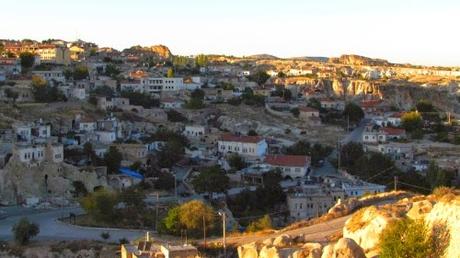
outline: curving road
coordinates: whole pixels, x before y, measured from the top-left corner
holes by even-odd
[[[33,239],[42,240],[102,240],[101,235],[102,232],[109,232],[111,238],[107,241],[113,241],[117,242],[120,238],[125,238],[129,240],[133,240],[145,234],[145,231],[141,230],[112,229],[83,227],[75,226],[60,222],[56,219],[69,215],[69,213],[81,214],[82,210],[79,208],[63,208],[61,209],[51,210],[38,213],[29,213],[24,215],[17,213],[0,220],[0,240],[12,240],[13,236],[11,232],[13,225],[19,221],[22,217],[26,217],[31,221],[39,225],[40,229],[39,235]]]

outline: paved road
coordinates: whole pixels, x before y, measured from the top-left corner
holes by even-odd
[[[22,217],[26,217],[33,222],[39,224],[40,228],[40,232],[38,236],[33,239],[42,240],[102,240],[100,236],[102,232],[110,232],[110,237],[109,241],[113,241],[117,242],[119,239],[124,238],[131,240],[135,239],[143,235],[145,231],[139,230],[109,229],[105,229],[82,227],[75,226],[57,221],[58,217],[67,216],[70,212],[81,215],[82,211],[80,208],[64,208],[62,209],[52,210],[39,213],[34,213],[27,215],[16,215],[10,216],[4,219],[0,220],[0,240],[12,240],[13,238],[11,231],[13,225],[19,221]]]
[[[283,234],[287,234],[293,237],[301,235],[304,235],[306,241],[313,242],[328,242],[327,237],[337,232],[342,231],[346,221],[351,215],[346,216],[338,218],[327,222],[321,223],[306,227],[304,227],[283,232],[277,232],[273,234],[267,235],[247,235],[231,237],[227,237],[226,241],[228,245],[237,246],[247,244],[253,242],[261,242],[266,239],[276,237]],[[209,242],[221,243],[222,239],[217,239]]]

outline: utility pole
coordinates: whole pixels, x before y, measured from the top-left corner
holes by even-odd
[[[203,214],[203,231],[204,245],[205,250],[206,248],[206,224],[205,217]]]
[[[338,157],[337,162],[338,162],[337,166],[337,170],[339,170],[341,166],[341,146],[340,141],[338,138],[337,145],[337,155]]]
[[[175,199],[176,203],[178,201],[177,198],[177,178],[175,173],[174,175],[174,187]]]
[[[220,211],[219,214],[220,215],[222,216],[223,224],[223,243],[224,253],[224,257],[226,257],[226,215],[224,211]]]
[[[397,191],[398,177],[396,176],[394,176],[394,191]]]
[[[349,131],[350,125],[349,115],[347,113],[347,135],[348,133],[350,130]]]
[[[158,231],[158,222],[159,206],[159,194],[157,191],[156,196],[156,210],[155,225],[155,230]]]

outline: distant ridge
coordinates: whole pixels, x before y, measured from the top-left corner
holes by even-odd
[[[329,57],[313,56],[304,56],[302,57],[297,57],[287,58],[290,59],[299,60],[310,61],[323,62],[327,62],[329,61]]]
[[[253,55],[247,56],[247,58],[256,59],[270,59],[272,60],[277,59],[281,59],[277,57],[272,55],[266,54],[255,54],[257,55]]]

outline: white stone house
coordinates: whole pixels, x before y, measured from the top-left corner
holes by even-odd
[[[183,132],[186,137],[191,138],[198,138],[203,137],[206,133],[206,128],[205,126],[197,125],[189,125],[185,126],[184,132]]]
[[[299,155],[266,155],[264,162],[269,165],[274,169],[279,169],[281,172],[283,177],[288,177],[292,179],[305,177],[310,171],[311,161],[311,157],[307,156]]]
[[[235,153],[239,154],[245,157],[251,157],[260,158],[262,157],[267,153],[268,145],[264,138],[259,136],[242,136],[236,135],[226,134],[221,136],[221,137],[218,141],[218,152],[222,154]]]

